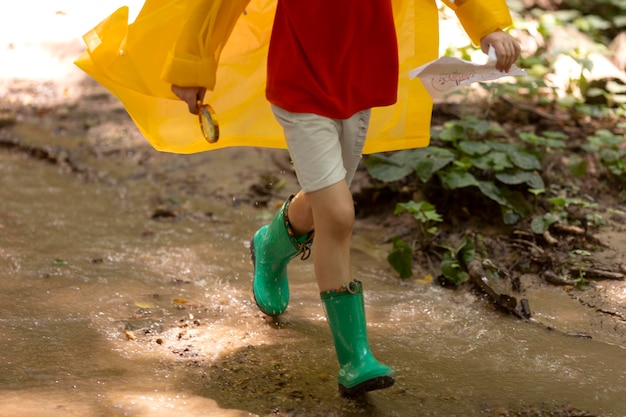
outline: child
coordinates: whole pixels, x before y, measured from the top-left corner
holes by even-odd
[[[260,228],[254,235],[250,246],[254,267],[253,290],[257,305],[264,313],[273,316],[281,315],[288,306],[289,294],[287,264],[295,256],[308,257],[315,234],[314,266],[315,276],[333,336],[339,365],[338,384],[342,395],[354,396],[393,385],[395,378],[391,368],[378,362],[370,351],[366,331],[362,284],[351,276],[350,249],[354,212],[350,184],[359,163],[367,132],[371,108],[392,105],[396,100],[398,77],[398,49],[391,0],[326,0],[306,1],[278,0],[268,57],[266,96],[278,121],[282,126],[301,189],[284,203],[270,223]],[[503,0],[449,0],[448,5],[457,8],[472,6],[473,13],[462,22],[466,28],[473,23],[487,29],[480,36],[480,46],[485,53],[491,44],[497,53],[497,69],[506,73],[519,56],[520,49],[517,42],[502,30],[511,24],[509,13]],[[196,101],[204,97],[205,87],[172,85],[172,91],[187,103],[192,114],[197,112]]]

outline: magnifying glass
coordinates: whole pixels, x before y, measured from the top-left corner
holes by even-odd
[[[216,115],[212,107],[208,104],[204,104],[199,99],[197,102],[199,122],[200,127],[203,135],[207,142],[212,143],[216,143],[219,139],[219,126]]]

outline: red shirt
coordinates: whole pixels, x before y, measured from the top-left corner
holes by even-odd
[[[278,0],[268,55],[266,97],[272,103],[288,111],[298,113],[313,113],[336,119],[347,119],[357,112],[369,108],[394,104],[397,97],[398,75],[398,50],[391,0]]]

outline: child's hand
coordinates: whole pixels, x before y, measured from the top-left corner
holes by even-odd
[[[502,72],[509,72],[511,67],[519,57],[521,49],[518,42],[516,40],[506,33],[501,31],[495,31],[483,37],[480,42],[482,51],[487,54],[490,46],[493,46],[497,56],[496,69]]]
[[[183,87],[175,85],[172,85],[171,89],[174,94],[182,100],[186,102],[188,106],[190,113],[198,115],[199,110],[197,104],[198,101],[202,102],[204,98],[206,92],[206,88],[202,87]]]

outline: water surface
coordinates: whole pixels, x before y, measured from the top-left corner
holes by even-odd
[[[549,416],[561,410],[583,410],[594,416],[626,416],[626,355],[623,332],[598,332],[591,338],[566,335],[588,332],[587,324],[596,317],[558,289],[532,293],[537,319],[555,324],[555,332],[535,324],[521,322],[492,310],[474,293],[444,289],[422,280],[400,283],[385,263],[386,247],[377,246],[380,234],[374,226],[354,238],[354,274],[364,282],[371,345],[380,360],[394,367],[398,377],[394,388],[369,394],[364,400],[351,401],[338,397],[335,378],[337,367],[331,339],[313,279],[311,261],[290,264],[292,299],[287,313],[275,324],[255,308],[250,292],[251,270],[247,242],[252,232],[271,217],[275,207],[264,209],[222,198],[213,199],[200,192],[191,198],[167,202],[177,183],[154,182],[148,174],[114,184],[86,181],[47,163],[3,150],[0,154],[0,416],[270,416],[461,416],[518,415],[532,409]],[[217,194],[224,196],[241,191],[241,178],[229,173],[267,163],[263,154],[232,150],[213,156],[224,163],[208,171],[215,177]],[[182,215],[175,218],[151,218],[159,204],[177,208]],[[191,157],[169,164],[180,168],[171,177],[184,177],[185,162],[192,168],[195,160]],[[572,317],[558,317],[563,310]]]

